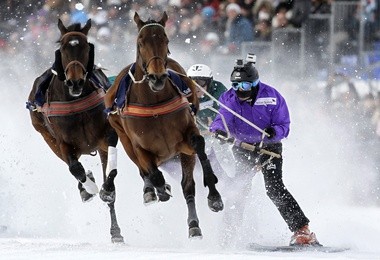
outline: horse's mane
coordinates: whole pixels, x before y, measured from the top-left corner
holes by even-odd
[[[67,27],[68,32],[75,31],[81,31],[82,27],[81,29],[81,24],[79,23],[74,23]]]
[[[150,18],[144,23],[146,24],[159,23],[157,21],[151,18]]]

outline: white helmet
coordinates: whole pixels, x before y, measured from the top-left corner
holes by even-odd
[[[188,77],[193,78],[211,78],[213,77],[212,72],[209,66],[202,64],[194,64],[188,69],[187,73]]]

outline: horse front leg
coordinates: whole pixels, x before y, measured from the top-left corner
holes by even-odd
[[[150,180],[149,177],[149,173],[144,173],[141,169],[140,171],[140,175],[142,178],[144,182],[143,193],[143,202],[146,206],[154,203],[158,201],[154,186]]]
[[[195,156],[191,155],[181,154],[180,159],[181,159],[182,173],[182,179],[181,184],[184,196],[187,204],[188,210],[188,217],[187,221],[189,229],[189,238],[203,238],[201,230],[199,226],[199,221],[196,210],[195,201],[195,184],[193,176],[194,169],[195,163]]]
[[[140,148],[135,148],[136,158],[138,158],[137,164],[140,170],[140,174],[144,181],[144,204],[146,205],[150,204],[155,201],[153,186],[156,189],[159,201],[168,201],[172,195],[171,194],[171,186],[166,183],[162,173],[158,168],[156,164],[156,156],[150,152],[144,149]]]
[[[194,134],[191,138],[191,144],[195,151],[200,161],[202,167],[204,180],[204,186],[209,188],[208,203],[209,208],[213,211],[216,212],[223,210],[224,206],[223,202],[215,184],[219,181],[214,173],[209,160],[205,151],[205,142],[204,137],[198,134]]]
[[[111,236],[111,241],[114,243],[123,243],[124,239],[121,234],[121,230],[118,224],[116,214],[115,208],[116,192],[115,187],[114,180],[117,174],[117,150],[116,146],[118,141],[118,136],[114,130],[110,130],[107,135],[107,143],[108,147],[106,151],[100,149],[98,150],[100,157],[102,165],[103,179],[103,184],[99,195],[102,200],[108,204],[110,210],[111,224],[110,232]]]
[[[87,202],[95,196],[99,191],[94,178],[91,171],[86,172],[82,164],[78,160],[78,156],[68,144],[62,143],[60,146],[61,153],[64,160],[69,166],[69,170],[74,177],[78,180],[78,187],[83,202]]]
[[[158,199],[163,202],[167,201],[172,197],[171,190],[171,186],[167,183],[166,183],[162,173],[158,168],[157,166],[153,165],[148,172],[142,172],[143,179],[144,181],[144,204],[147,205],[154,203],[157,199],[154,189],[155,188],[157,193]]]
[[[114,180],[117,175],[117,150],[116,146],[118,141],[118,136],[114,130],[110,130],[107,135],[107,145],[108,147],[106,152],[100,149],[98,150],[101,160],[102,164],[103,176],[103,184],[101,189],[99,195],[102,200],[107,203],[111,203],[115,202],[116,194]]]

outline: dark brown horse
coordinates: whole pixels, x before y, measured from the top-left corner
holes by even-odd
[[[195,191],[195,185],[193,174],[196,159],[195,154],[200,159],[204,176],[204,185],[209,188],[208,203],[211,210],[216,212],[223,209],[223,203],[220,195],[216,188],[217,179],[211,167],[205,151],[205,140],[200,134],[189,106],[189,101],[195,106],[199,105],[197,98],[194,93],[187,100],[174,85],[169,73],[174,71],[195,93],[195,87],[190,79],[185,76],[185,71],[175,60],[168,58],[168,40],[164,27],[168,18],[165,12],[160,21],[142,21],[136,12],[134,19],[138,27],[137,46],[137,59],[133,66],[135,71],[130,70],[131,65],[125,68],[117,77],[115,82],[106,95],[105,99],[106,107],[112,107],[119,84],[128,72],[132,80],[128,90],[126,101],[124,108],[118,110],[118,114],[110,114],[109,121],[116,130],[125,150],[132,161],[138,166],[140,174],[144,181],[144,203],[148,204],[157,200],[157,194],[160,201],[168,201],[171,195],[170,185],[166,183],[162,173],[158,168],[161,163],[179,154],[182,168],[182,179],[181,184],[188,208],[189,237],[202,237],[194,201]]]
[[[123,238],[120,233],[120,229],[118,225],[114,206],[115,198],[115,188],[112,182],[117,173],[116,166],[116,146],[118,138],[116,133],[109,123],[104,112],[104,96],[105,92],[99,85],[99,78],[107,79],[100,69],[94,70],[94,46],[88,42],[87,35],[91,25],[90,19],[83,28],[78,24],[74,24],[66,28],[60,19],[57,26],[62,34],[59,40],[60,48],[56,52],[54,68],[55,75],[51,74],[50,70],[46,71],[42,76],[36,79],[29,97],[29,103],[34,103],[37,94],[41,92],[41,78],[49,79],[42,98],[46,101],[37,111],[31,111],[30,114],[33,126],[42,136],[53,152],[68,165],[70,173],[77,179],[82,202],[88,201],[99,191],[91,172],[86,173],[82,164],[78,161],[81,155],[88,154],[92,155],[99,153],[102,165],[104,183],[99,196],[109,204],[111,219],[111,233],[113,242],[123,242]],[[97,80],[93,77],[97,73]]]

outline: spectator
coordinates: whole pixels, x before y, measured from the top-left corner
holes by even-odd
[[[236,53],[240,51],[241,45],[244,42],[248,42],[253,41],[253,28],[251,22],[241,14],[241,9],[239,5],[235,3],[231,3],[227,5],[226,10],[227,17],[228,17],[226,26],[225,35],[226,40],[224,48],[220,49],[223,54]]]

